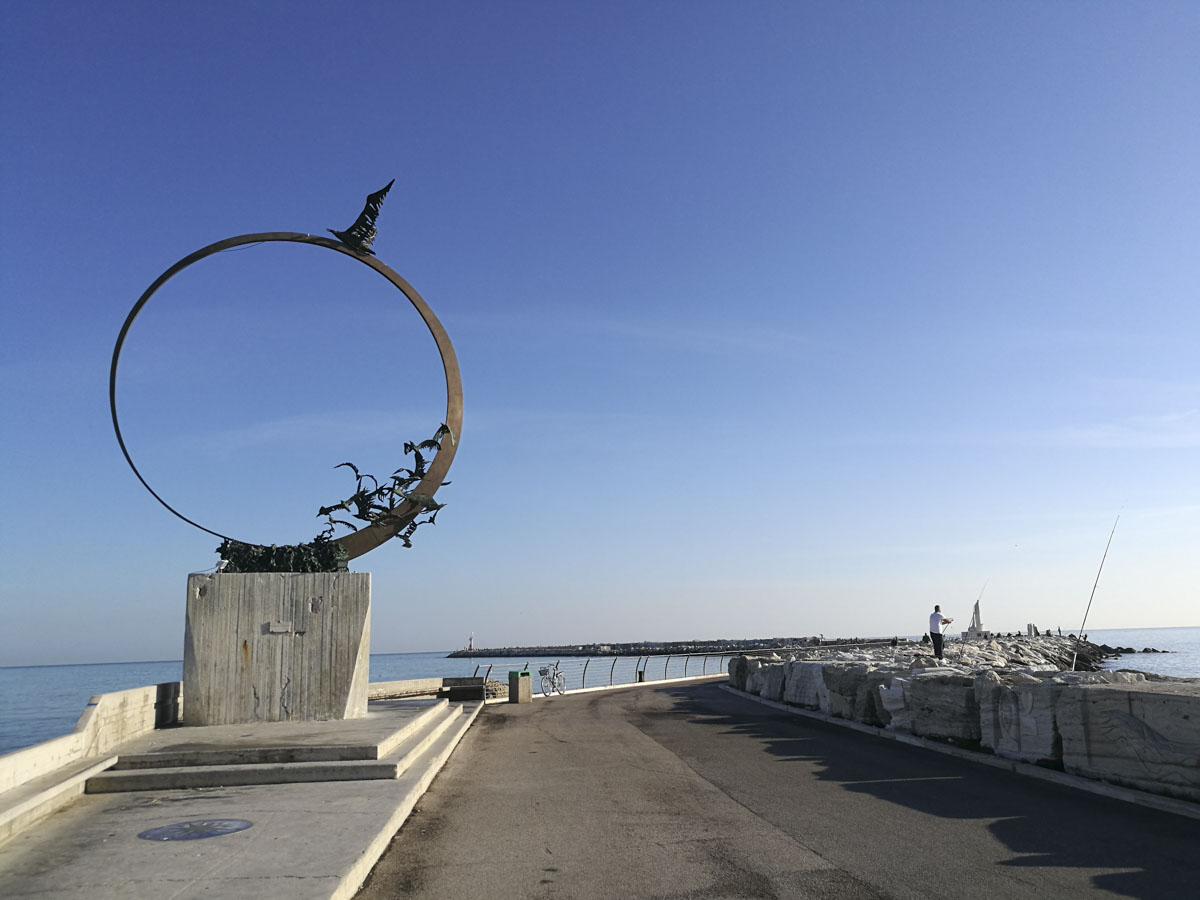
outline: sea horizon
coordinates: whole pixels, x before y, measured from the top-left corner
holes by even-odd
[[[71,732],[91,696],[182,679],[182,659],[141,661],[51,664],[0,667],[0,755]],[[1140,629],[1088,629],[1092,642],[1133,648],[1135,654],[1106,660],[1104,669],[1131,669],[1157,675],[1200,678],[1200,626],[1160,626]],[[428,677],[466,676],[485,674],[504,682],[508,671],[527,662],[523,659],[480,655],[449,659],[447,650],[370,653],[368,678],[372,682]],[[619,680],[633,680],[634,655],[614,657],[611,671]],[[582,657],[562,661],[569,688],[579,686],[584,670]],[[672,677],[686,673],[695,674],[695,664],[684,670],[682,655],[657,654],[652,659],[670,661]],[[529,655],[530,668],[553,659],[553,655]],[[704,661],[710,671],[720,664],[719,654],[712,654]],[[1140,654],[1145,646],[1172,652],[1157,654]],[[603,678],[604,666],[592,666],[589,674]],[[667,674],[668,661],[653,663],[656,671],[660,663]]]
[[[76,666],[113,666],[182,663],[182,657],[172,659],[120,660],[89,662],[71,662],[41,663],[18,665],[0,665],[0,670],[16,669],[57,668]],[[1090,628],[1085,632],[1090,635],[1107,632],[1146,631],[1158,631],[1188,629],[1200,629],[1200,624],[1192,625],[1104,628]],[[461,647],[444,649],[384,651],[371,651],[370,656],[420,655],[439,653],[449,653],[467,649]],[[550,645],[531,645],[531,649],[542,647],[577,646],[589,646],[595,644],[629,643],[612,641],[590,642],[568,641],[560,644]],[[709,638],[696,641],[745,640],[742,638]],[[877,635],[862,640],[886,639],[891,636]],[[1063,635],[1077,633],[1075,628],[1068,632],[1063,630]],[[849,640],[849,638],[829,638],[830,641]],[[482,649],[511,649],[506,646]],[[921,636],[909,634],[903,636],[911,638]],[[1042,629],[1043,633],[1052,633],[1046,629]],[[527,645],[510,645],[523,648]],[[998,635],[1009,632],[994,632]]]

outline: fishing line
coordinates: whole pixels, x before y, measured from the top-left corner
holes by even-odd
[[[1089,600],[1078,635],[1078,640],[1082,640],[1088,614],[1089,614],[1092,603],[1107,554],[1121,514],[1118,514],[1106,545]],[[1073,654],[1071,671],[1074,672],[1078,653],[1078,648]]]

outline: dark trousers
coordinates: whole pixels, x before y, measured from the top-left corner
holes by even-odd
[[[930,635],[935,656],[939,659],[943,658],[943,635],[940,633],[931,633]]]

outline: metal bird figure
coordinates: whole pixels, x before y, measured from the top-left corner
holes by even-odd
[[[383,201],[394,182],[394,178],[382,189],[368,195],[363,210],[353,224],[346,231],[328,230],[343,243],[362,253],[374,255],[370,247],[377,234],[375,222],[380,212]]]

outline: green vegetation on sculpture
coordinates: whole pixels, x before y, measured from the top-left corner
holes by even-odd
[[[227,539],[216,549],[223,561],[217,571],[231,573],[294,572],[309,573],[345,570],[348,557],[347,551],[324,535],[320,535],[311,542],[297,545],[267,546],[247,544]]]
[[[297,545],[267,546],[250,545],[227,539],[216,549],[222,560],[219,571],[230,573],[265,572],[331,572],[345,569],[349,554],[334,539],[339,526],[355,532],[364,526],[404,524],[393,537],[400,540],[406,548],[412,548],[412,538],[418,527],[425,524],[436,524],[437,514],[445,504],[438,503],[432,496],[414,490],[427,474],[427,462],[422,451],[439,451],[442,438],[448,436],[454,441],[456,436],[443,423],[431,438],[419,443],[405,442],[404,455],[414,457],[411,467],[400,467],[382,482],[373,475],[363,473],[351,462],[341,463],[333,468],[349,467],[356,479],[355,491],[347,499],[319,509],[317,515],[326,519],[325,529],[313,541]],[[334,516],[343,512],[363,525]],[[404,514],[396,514],[405,503],[412,504]]]

